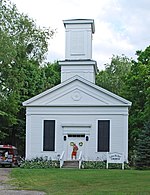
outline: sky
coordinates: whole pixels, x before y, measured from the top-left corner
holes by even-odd
[[[137,59],[135,54],[137,50],[143,50],[150,45],[150,0],[41,0],[10,0],[15,3],[19,11],[24,13],[35,20],[37,26],[45,27],[49,27],[52,29],[56,29],[56,32],[53,38],[49,42],[49,48],[47,56],[47,60],[52,63],[58,60],[65,60],[65,29],[63,24],[63,20],[70,19],[94,19],[95,27],[95,32],[93,36],[92,49],[92,59],[96,61],[99,69],[104,69],[104,64],[110,63],[111,59],[113,55],[117,55],[121,56],[123,54],[130,58]]]

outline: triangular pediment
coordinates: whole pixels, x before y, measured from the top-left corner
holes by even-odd
[[[76,76],[72,78],[36,96],[28,100],[23,103],[24,106],[130,106],[132,103],[128,101],[92,83],[80,77]]]
[[[64,91],[64,93],[60,94],[56,97],[46,99],[46,101],[42,103],[44,103],[46,105],[64,105],[62,106],[69,105],[100,105],[104,105],[108,104],[108,101],[103,100],[100,96],[99,98],[95,93],[95,95],[90,93],[87,91],[86,91],[79,86],[72,88],[69,90]]]

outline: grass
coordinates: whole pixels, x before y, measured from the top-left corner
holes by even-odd
[[[25,169],[15,168],[11,173],[12,180],[13,184],[20,189],[37,190],[46,192],[47,194],[66,195],[101,195],[105,194],[120,195],[150,195],[150,171],[125,170],[84,170],[62,169]]]

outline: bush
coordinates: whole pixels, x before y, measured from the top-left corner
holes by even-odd
[[[37,158],[34,158],[30,160],[26,160],[22,161],[20,167],[23,168],[32,169],[34,168],[38,169],[45,168],[59,168],[59,161],[54,161],[50,159],[49,161],[47,158],[39,157],[35,157]]]
[[[106,162],[104,161],[83,161],[81,165],[81,168],[84,169],[105,169],[106,167]]]
[[[81,165],[81,168],[84,169],[106,169],[106,161],[83,161]],[[109,169],[120,169],[122,168],[122,164],[114,163],[110,163],[109,165]],[[124,166],[125,169],[130,169],[130,167],[128,163],[125,163]]]

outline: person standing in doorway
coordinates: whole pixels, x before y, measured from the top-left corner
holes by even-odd
[[[72,157],[73,160],[73,157],[76,159],[78,148],[78,146],[74,143],[73,145],[73,149],[71,157]]]

